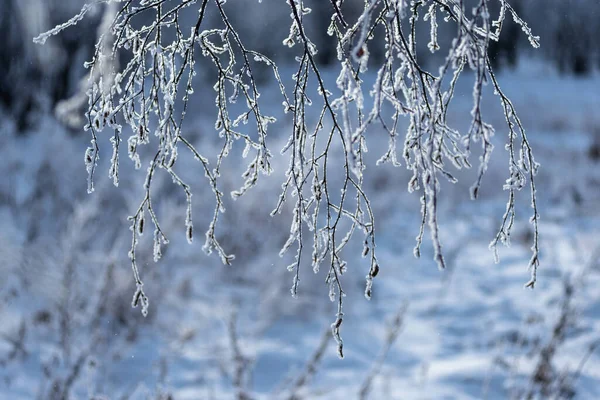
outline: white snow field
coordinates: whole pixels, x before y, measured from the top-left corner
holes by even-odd
[[[439,216],[447,269],[440,272],[432,258],[431,242],[426,234],[420,259],[414,259],[413,249],[420,222],[418,197],[407,193],[408,171],[375,163],[387,147],[387,137],[374,129],[367,133],[369,148],[365,184],[375,212],[380,273],[375,279],[370,302],[363,295],[368,262],[360,257],[363,245],[358,235],[345,253],[349,263],[344,279],[346,295],[342,330],[345,358],[339,360],[329,327],[335,318],[335,305],[329,301],[324,271],[314,275],[308,262],[302,264],[298,299],[290,295],[293,274],[285,270],[293,255],[277,255],[289,232],[290,208],[272,218],[288,156],[274,154],[275,173],[234,203],[229,198],[217,232],[224,247],[237,256],[232,266],[223,266],[216,255],[206,256],[202,250],[203,235],[215,207],[199,164],[182,156],[177,171],[192,184],[196,237],[192,245],[185,240],[185,196],[168,176],[157,176],[155,206],[170,240],[159,263],[152,261],[152,232],[144,234],[138,250],[139,263],[150,301],[149,317],[130,307],[134,286],[127,254],[131,239],[126,218],[141,201],[144,168],[136,172],[124,156],[119,189],[108,180],[109,132],[100,137],[103,152],[94,194],[87,195],[83,159],[88,136],[83,132],[66,132],[51,116],[44,117],[36,130],[17,136],[6,119],[0,130],[0,399],[357,399],[415,399],[600,398],[600,350],[594,352],[600,333],[600,77],[564,78],[531,59],[512,72],[499,73],[499,81],[519,112],[541,166],[536,185],[540,209],[541,263],[535,290],[526,289],[531,241],[529,193],[524,189],[518,196],[518,214],[510,248],[500,248],[500,261],[497,265],[489,248],[505,208],[507,194],[501,188],[507,176],[506,130],[498,99],[488,92],[484,101],[484,117],[496,127],[495,150],[478,200],[471,201],[468,192],[477,171],[459,171],[457,185],[443,184]],[[203,88],[187,123],[190,138],[208,155],[220,144],[213,127],[213,92]],[[283,114],[275,88],[262,87],[263,108],[269,104],[280,121],[269,130],[272,149],[284,147],[291,116]],[[450,119],[460,130],[468,127],[472,98],[468,76],[462,79]],[[238,147],[223,168],[221,186],[226,194],[242,184]],[[397,336],[384,351],[389,336],[397,327]]]

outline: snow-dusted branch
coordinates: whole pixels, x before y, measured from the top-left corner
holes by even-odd
[[[368,259],[365,294],[369,299],[380,267],[377,257],[375,213],[363,184],[368,135],[377,124],[388,136],[388,148],[377,163],[403,164],[412,172],[407,191],[418,193],[421,200],[421,223],[413,254],[419,256],[425,230],[430,230],[434,259],[440,269],[445,267],[438,215],[441,179],[457,182],[450,169],[471,168],[472,145],[481,145],[478,173],[470,194],[476,199],[493,149],[494,128],[482,118],[482,96],[484,85],[490,80],[503,108],[508,128],[509,176],[505,188],[509,194],[507,209],[491,248],[499,243],[509,244],[510,231],[514,221],[516,192],[529,184],[533,211],[534,241],[529,286],[534,287],[539,260],[538,215],[534,178],[538,168],[523,126],[510,100],[503,94],[487,56],[489,40],[497,41],[507,14],[520,25],[533,47],[539,46],[539,40],[506,0],[477,0],[471,9],[461,0],[367,0],[362,13],[353,21],[346,16],[343,0],[330,0],[331,25],[320,27],[336,40],[338,77],[334,85],[330,85],[316,60],[318,49],[306,27],[311,11],[302,0],[288,0],[291,30],[282,43],[296,52],[296,68],[290,88],[286,86],[273,59],[246,46],[235,25],[225,0],[100,0],[85,6],[77,16],[34,39],[40,42],[81,20],[93,4],[119,5],[106,31],[100,36],[94,56],[88,63],[91,81],[86,126],[93,138],[84,158],[89,177],[87,190],[92,191],[99,153],[98,132],[106,128],[113,129],[110,177],[118,185],[120,142],[126,141],[128,154],[137,169],[147,163],[144,197],[130,219],[132,235],[130,258],[137,288],[133,303],[147,313],[148,302],[136,261],[138,238],[146,229],[147,214],[154,228],[154,257],[159,260],[162,246],[169,242],[153,209],[151,188],[154,174],[162,170],[182,189],[187,205],[185,228],[188,242],[194,239],[191,186],[175,172],[179,151],[189,152],[196,158],[215,199],[215,209],[205,234],[205,252],[216,251],[225,265],[234,259],[220,244],[215,233],[219,215],[224,212],[224,195],[219,186],[222,164],[236,141],[244,145],[243,157],[250,156],[241,187],[231,192],[234,199],[245,194],[272,170],[267,131],[276,119],[263,111],[256,74],[258,66],[270,68],[281,95],[284,112],[292,114],[292,129],[282,151],[290,160],[273,214],[284,212],[286,202],[292,203],[290,234],[280,253],[295,247],[295,260],[288,268],[293,274],[291,294],[297,296],[306,245],[312,245],[310,262],[316,274],[324,264],[330,299],[337,303],[336,317],[331,327],[341,358],[343,354],[342,332],[344,291],[342,278],[348,263],[345,251],[356,233],[362,233],[362,255]],[[214,71],[215,130],[223,144],[213,163],[187,136],[184,123],[199,61]],[[447,114],[458,80],[465,69],[473,72],[473,103],[470,128],[464,133],[449,125]],[[429,25],[429,52],[446,52],[438,68],[427,71],[418,56],[417,25]],[[449,44],[439,43],[438,32],[441,17],[457,31]],[[382,61],[369,60],[369,48],[375,40],[386,44]],[[377,71],[374,86],[365,89],[362,79],[368,68]],[[501,10],[495,19],[490,15],[490,2],[497,1]],[[184,24],[182,14],[197,15],[191,27]],[[310,107],[317,110],[318,119],[314,124],[308,117]],[[140,150],[152,143],[151,157],[146,158]],[[400,135],[400,124],[403,117],[409,122],[405,133]],[[113,71],[119,52],[126,62]],[[218,18],[216,25],[207,21],[209,11]],[[232,110],[231,104],[240,101],[244,111]],[[123,125],[131,127],[131,135],[125,139]],[[249,122],[253,129],[240,129]]]

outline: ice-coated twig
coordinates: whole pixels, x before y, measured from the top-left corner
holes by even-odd
[[[292,296],[299,295],[305,248],[312,244],[310,263],[315,274],[324,266],[330,298],[338,306],[331,329],[342,357],[343,290],[343,275],[350,266],[346,257],[356,234],[362,234],[362,255],[368,262],[364,295],[369,299],[376,287],[375,279],[385,267],[378,263],[376,241],[378,227],[365,183],[367,136],[383,131],[389,146],[377,162],[406,167],[411,173],[407,190],[419,195],[421,219],[414,254],[419,257],[425,233],[429,231],[436,265],[445,268],[440,215],[441,181],[457,182],[451,169],[470,168],[475,145],[481,146],[477,177],[471,189],[471,198],[477,198],[493,151],[492,138],[496,130],[483,119],[482,98],[485,84],[490,82],[502,105],[508,130],[509,175],[505,187],[508,192],[507,207],[498,232],[490,246],[496,254],[498,243],[509,244],[511,229],[515,222],[516,193],[528,185],[531,195],[533,239],[529,287],[535,286],[540,251],[535,177],[538,167],[525,131],[510,100],[502,92],[487,55],[489,42],[498,40],[507,15],[519,24],[533,47],[539,47],[539,40],[507,0],[478,0],[469,5],[457,0],[365,0],[363,12],[352,21],[345,15],[341,0],[330,0],[330,26],[321,28],[336,40],[338,77],[334,84],[327,82],[316,57],[318,49],[306,27],[312,13],[303,0],[286,0],[290,11],[290,31],[281,44],[294,50],[296,66],[289,93],[273,59],[246,46],[223,0],[97,0],[83,8],[74,18],[35,38],[38,43],[80,21],[94,4],[105,3],[118,6],[106,33],[100,34],[92,59],[85,64],[90,70],[86,129],[91,132],[91,144],[85,154],[89,193],[93,191],[100,150],[99,132],[108,127],[113,130],[109,175],[117,185],[121,143],[126,142],[127,152],[136,169],[148,165],[142,201],[130,219],[132,232],[130,255],[136,287],[133,304],[141,304],[145,314],[149,306],[135,258],[139,236],[153,224],[155,261],[161,257],[161,246],[168,242],[152,204],[151,188],[154,174],[163,170],[186,195],[185,234],[190,243],[194,238],[191,186],[177,172],[179,152],[190,152],[195,158],[214,197],[215,208],[205,233],[204,250],[208,253],[215,251],[226,266],[234,260],[217,239],[218,218],[226,210],[219,182],[224,160],[239,142],[247,162],[240,187],[229,194],[237,200],[273,171],[267,129],[276,122],[273,116],[265,114],[256,75],[257,66],[267,66],[280,92],[284,112],[292,115],[288,139],[281,152],[290,159],[273,214],[283,213],[288,202],[291,220],[289,235],[281,250],[282,257],[288,251],[296,252],[290,265]],[[199,62],[212,71],[215,106],[215,133],[222,140],[220,150],[210,158],[190,140],[183,124],[194,89],[196,69]],[[460,132],[450,125],[447,116],[458,81],[466,69],[473,72],[473,103],[468,131]],[[438,67],[427,71],[418,56],[417,27],[424,22],[430,30],[428,51],[445,53]],[[438,42],[439,23],[443,19],[456,30],[449,45]],[[375,39],[384,43],[384,57],[377,63],[369,58],[369,47]],[[376,74],[373,86],[367,89],[362,78],[370,67]],[[492,17],[488,4],[499,1],[500,13]],[[191,26],[183,24],[182,12],[196,17]],[[126,65],[116,64],[120,52],[127,52]],[[408,121],[405,133],[399,132],[402,117]],[[131,22],[149,16],[146,26]],[[130,126],[131,136],[124,138],[125,127]],[[206,21],[211,10],[217,21]],[[153,146],[150,152],[141,152],[143,146]],[[319,115],[314,123],[308,115]]]

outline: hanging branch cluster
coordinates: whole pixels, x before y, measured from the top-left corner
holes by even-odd
[[[506,16],[510,14],[536,48],[539,40],[506,0],[495,0],[501,5],[497,19],[492,19],[487,5],[494,0],[477,0],[467,7],[462,0],[365,0],[364,10],[355,22],[345,19],[343,0],[331,0],[331,22],[326,31],[336,39],[339,74],[334,88],[327,85],[316,61],[317,46],[310,39],[305,23],[311,11],[302,0],[288,0],[291,21],[289,35],[282,44],[296,50],[296,70],[291,88],[285,87],[275,63],[265,55],[247,48],[230,20],[224,0],[99,0],[95,3],[119,4],[109,29],[99,39],[93,59],[85,65],[92,71],[86,129],[92,133],[91,145],[85,155],[89,192],[93,191],[93,182],[99,154],[97,133],[107,127],[113,130],[110,176],[117,186],[120,144],[123,140],[123,125],[129,125],[132,133],[126,141],[129,156],[138,169],[143,163],[139,150],[153,142],[145,183],[145,195],[131,220],[132,242],[130,257],[137,286],[133,306],[140,304],[145,315],[148,303],[136,263],[136,248],[148,214],[154,229],[154,256],[157,261],[167,238],[153,209],[150,190],[155,172],[164,169],[183,190],[187,200],[186,229],[188,241],[193,239],[191,187],[174,172],[179,151],[189,151],[197,159],[214,194],[216,208],[206,233],[205,251],[217,251],[223,263],[229,264],[233,259],[218,242],[215,232],[218,216],[224,211],[223,194],[219,189],[220,166],[236,141],[244,142],[244,158],[251,154],[241,188],[230,193],[235,199],[256,185],[260,175],[271,173],[271,154],[267,142],[267,129],[276,119],[263,113],[259,105],[260,95],[254,72],[259,63],[270,68],[281,91],[284,111],[292,115],[293,125],[282,153],[289,155],[289,165],[273,215],[282,212],[287,202],[293,202],[291,232],[280,254],[295,246],[295,261],[287,268],[293,272],[292,295],[297,295],[305,244],[312,242],[311,266],[316,274],[324,264],[330,299],[337,302],[337,317],[331,328],[341,357],[343,348],[340,330],[343,319],[343,275],[347,266],[342,253],[357,230],[364,236],[363,256],[369,259],[365,296],[370,299],[373,281],[379,271],[376,249],[374,212],[363,188],[367,132],[387,131],[389,146],[378,162],[401,166],[397,154],[401,151],[404,165],[412,172],[407,191],[419,193],[421,201],[421,224],[413,253],[418,257],[425,230],[429,229],[437,266],[444,268],[437,209],[441,178],[456,182],[448,167],[471,168],[470,159],[473,144],[481,146],[477,178],[470,192],[476,198],[492,152],[493,126],[483,121],[481,106],[483,85],[491,81],[503,107],[508,129],[509,177],[504,188],[509,192],[506,214],[490,247],[496,252],[497,243],[508,244],[515,215],[515,192],[530,184],[534,232],[529,287],[534,287],[538,262],[538,217],[534,181],[537,167],[525,132],[512,104],[499,87],[487,55],[488,41],[498,39]],[[216,130],[224,142],[213,166],[185,136],[183,122],[194,87],[195,65],[200,59],[215,71]],[[473,101],[470,129],[462,133],[448,125],[447,114],[459,77],[466,68],[474,72]],[[416,28],[419,23],[430,24],[429,50],[448,52],[436,72],[427,71],[419,61]],[[457,29],[451,44],[442,50],[437,38],[439,17]],[[85,6],[76,17],[35,39],[40,42],[81,20],[92,6]],[[369,44],[385,41],[385,55],[380,63],[369,62]],[[366,88],[371,99],[366,103],[362,78],[368,67],[377,72],[374,86]],[[196,23],[186,29],[181,22],[182,13],[196,12]],[[110,69],[121,50],[129,56],[126,64],[118,70]],[[241,99],[247,108],[240,114],[230,115],[230,105]],[[219,28],[208,27],[207,14],[209,7],[219,18]],[[398,136],[402,117],[409,121],[405,135]],[[253,123],[252,134],[242,133],[241,124]],[[153,16],[150,25],[141,25],[141,16]],[[331,181],[342,173],[340,189]],[[311,115],[319,115],[316,124],[309,121],[309,107]],[[343,166],[333,155],[342,156]]]

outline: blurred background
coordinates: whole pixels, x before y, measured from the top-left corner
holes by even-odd
[[[0,0],[0,361],[0,399],[345,399],[349,398],[412,399],[600,398],[600,290],[600,6],[596,0],[514,0],[510,2],[541,40],[541,49],[533,50],[518,25],[508,18],[499,41],[489,48],[504,93],[512,99],[542,165],[538,179],[542,260],[536,290],[524,290],[531,239],[529,195],[521,192],[512,248],[501,249],[498,265],[488,248],[505,209],[507,195],[501,188],[507,176],[506,127],[498,99],[488,89],[484,101],[484,118],[496,127],[495,150],[478,201],[468,200],[475,171],[461,173],[457,184],[443,186],[440,217],[448,269],[438,272],[425,241],[421,260],[411,256],[420,221],[418,198],[405,190],[410,174],[404,169],[374,163],[386,151],[388,136],[375,130],[370,139],[365,183],[379,226],[378,249],[381,266],[371,302],[363,298],[367,261],[360,258],[361,240],[348,251],[347,293],[343,331],[346,359],[338,360],[329,328],[336,308],[329,300],[323,274],[312,274],[309,263],[304,266],[298,299],[290,296],[292,276],[286,269],[293,256],[277,254],[289,234],[289,211],[271,218],[269,214],[276,205],[288,159],[274,151],[275,173],[234,203],[229,197],[217,233],[223,246],[237,257],[232,266],[223,266],[217,257],[203,254],[199,240],[188,246],[184,235],[185,197],[167,175],[157,175],[153,202],[170,240],[159,263],[153,261],[150,235],[140,242],[139,261],[151,304],[148,318],[130,306],[134,285],[127,253],[132,242],[126,217],[134,212],[143,196],[144,169],[136,171],[126,159],[121,164],[121,185],[116,189],[108,178],[109,133],[100,136],[102,152],[95,193],[87,195],[84,153],[90,139],[81,119],[64,119],[65,101],[76,96],[87,73],[82,64],[92,56],[103,9],[97,5],[80,24],[50,38],[44,46],[34,44],[32,38],[77,14],[84,2],[80,0]],[[290,26],[288,3],[281,0],[229,1],[225,6],[247,47],[262,51],[279,63],[286,82],[291,82],[295,51],[282,45]],[[214,93],[210,87],[211,63],[201,59],[197,64],[196,96],[186,124],[190,139],[207,154],[218,151],[221,142],[214,130]],[[313,11],[306,19],[307,31],[319,49],[318,60],[332,89],[336,87],[336,45],[326,32],[332,10],[328,0],[306,1]],[[279,121],[271,130],[271,148],[283,148],[290,131],[291,117],[283,113],[277,87],[266,70],[259,72],[264,104]],[[213,195],[202,185],[203,173],[193,160],[182,161],[181,174],[194,186],[194,213],[199,233],[209,224],[214,205]],[[458,130],[468,128],[473,78],[467,73],[459,83],[450,120]],[[232,154],[223,167],[221,186],[226,193],[242,185],[239,154]],[[347,20],[355,21],[363,8],[362,0],[346,0],[342,7]],[[424,44],[419,60],[434,71],[442,55],[431,55]],[[440,43],[450,40],[454,31],[440,20]],[[373,64],[383,57],[383,45],[369,47]],[[428,24],[423,24],[423,44],[428,42]]]

